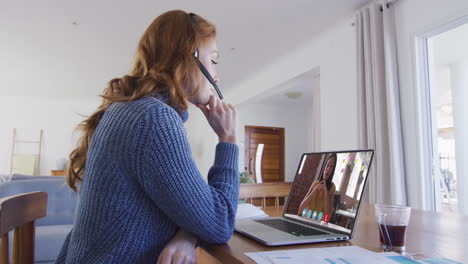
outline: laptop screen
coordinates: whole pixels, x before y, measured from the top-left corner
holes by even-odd
[[[298,170],[292,187],[289,196],[285,211],[285,215],[318,224],[344,232],[351,233],[356,222],[356,218],[373,155],[373,150],[364,150],[362,151],[334,152],[322,153],[308,153],[302,155]]]

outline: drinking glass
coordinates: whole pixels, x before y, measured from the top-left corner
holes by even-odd
[[[407,226],[408,226],[411,212],[411,208],[410,207],[395,205],[387,205],[375,204],[375,215],[377,219],[378,226],[380,235],[380,240],[382,247],[383,251],[392,251],[401,252],[405,251],[406,236]]]

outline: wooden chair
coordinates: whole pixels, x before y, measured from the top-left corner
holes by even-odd
[[[253,199],[258,198],[262,198],[262,203],[261,205],[263,209],[266,205],[266,198],[273,197],[275,198],[275,206],[279,208],[279,197],[286,197],[288,196],[292,186],[292,182],[271,182],[267,183],[246,183],[240,184],[240,190],[239,199],[250,199],[250,203],[252,203]]]
[[[13,230],[12,264],[25,264],[34,263],[35,222],[35,220],[46,216],[47,200],[47,192],[31,192],[7,197],[0,199],[0,234],[1,238],[0,257],[0,264],[9,264],[9,238],[8,233]]]

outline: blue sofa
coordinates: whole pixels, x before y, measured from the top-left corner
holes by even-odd
[[[21,193],[40,191],[44,191],[48,193],[48,198],[47,213],[45,217],[36,221],[35,261],[35,263],[54,263],[62,245],[66,237],[72,228],[75,215],[77,197],[75,193],[65,184],[64,177],[50,176],[35,176],[13,175],[11,181],[0,184],[0,198]]]

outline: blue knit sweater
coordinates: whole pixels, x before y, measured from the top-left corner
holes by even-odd
[[[175,110],[159,99],[149,96],[129,103],[114,103],[106,110],[93,135],[87,157],[83,181],[79,189],[79,198],[74,226],[64,243],[56,263],[156,263],[158,256],[166,244],[180,228],[209,243],[227,243],[233,232],[239,189],[238,162],[238,147],[234,144],[223,142],[217,144],[214,164],[208,172],[208,185],[202,177],[193,159],[183,124],[188,118],[187,110],[179,116]]]

